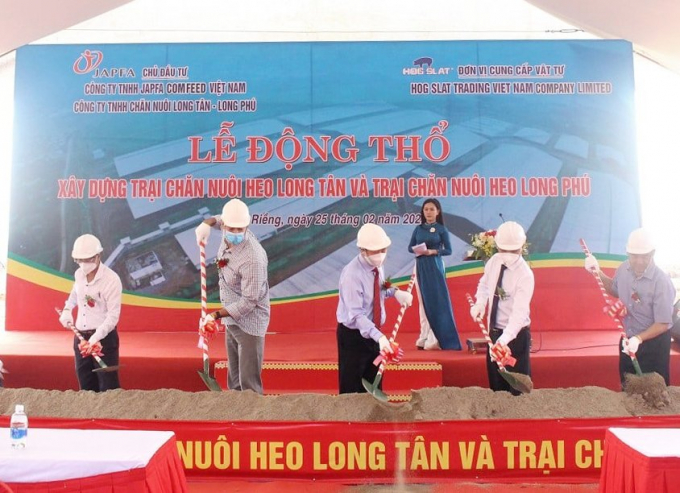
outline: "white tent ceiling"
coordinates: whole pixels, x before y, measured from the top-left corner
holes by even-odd
[[[225,0],[198,0],[191,2],[180,0],[64,0],[0,0],[0,56],[34,41],[64,43],[97,42],[223,41],[312,39],[464,39],[571,38],[584,36],[569,29],[573,27],[603,38],[622,38],[633,42],[637,52],[680,74],[680,31],[675,29],[675,20],[680,19],[680,3],[675,0],[538,0],[453,0],[443,1],[425,0],[418,4],[418,13],[413,11],[413,2],[391,0],[330,2],[315,0],[259,0],[255,2],[237,2]]]
[[[526,0],[530,3],[559,18],[599,37],[625,39],[633,43],[636,52],[675,72],[680,74],[680,31],[676,28],[680,18],[680,3],[676,0],[650,0],[646,1],[630,0]]]

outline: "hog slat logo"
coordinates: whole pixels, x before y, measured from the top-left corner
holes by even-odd
[[[433,64],[434,62],[432,57],[426,56],[414,59],[411,66],[403,67],[402,70],[402,74],[410,76],[425,75],[449,75],[454,70],[450,67],[435,67]]]

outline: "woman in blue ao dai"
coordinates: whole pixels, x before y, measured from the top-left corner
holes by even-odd
[[[451,245],[448,231],[444,225],[441,211],[441,206],[438,200],[431,198],[424,201],[421,210],[421,224],[414,229],[408,249],[412,253],[416,253],[416,284],[419,300],[420,320],[421,330],[416,345],[419,349],[440,349],[461,350],[461,345],[454,318],[452,306],[446,281],[445,270],[442,257],[452,253]]]

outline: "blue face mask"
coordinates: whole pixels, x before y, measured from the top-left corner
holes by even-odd
[[[223,235],[224,239],[228,242],[233,245],[237,245],[243,242],[245,237],[245,233],[238,233],[224,232]]]

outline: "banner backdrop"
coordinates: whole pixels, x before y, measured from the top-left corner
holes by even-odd
[[[219,213],[225,201],[237,196],[250,205],[253,230],[268,253],[271,293],[276,308],[292,304],[305,317],[272,316],[271,331],[314,330],[334,325],[332,301],[319,308],[315,301],[335,295],[341,268],[356,254],[356,231],[364,221],[383,225],[392,239],[385,272],[396,280],[410,275],[414,257],[406,250],[425,197],[440,199],[454,250],[445,260],[453,277],[479,276],[479,264],[464,264],[471,235],[513,219],[525,226],[536,266],[580,251],[578,239],[584,236],[593,252],[622,255],[628,232],[640,224],[634,128],[632,49],[624,41],[495,41],[433,42],[390,42],[73,45],[27,46],[17,51],[15,136],[12,181],[7,324],[9,330],[29,330],[22,314],[36,308],[35,299],[64,300],[75,269],[70,253],[75,237],[92,232],[102,240],[105,262],[121,276],[125,290],[123,318],[138,315],[149,322],[139,330],[184,330],[196,326],[199,291],[198,253],[193,230],[206,216]],[[218,301],[216,269],[209,267],[210,302]],[[214,260],[220,237],[213,233],[208,248],[208,260]]]

